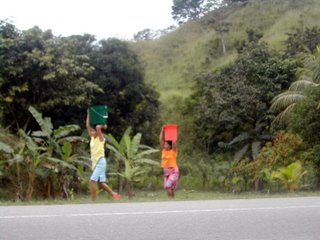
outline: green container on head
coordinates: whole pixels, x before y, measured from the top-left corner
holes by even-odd
[[[108,116],[108,107],[104,105],[95,105],[97,106],[92,106],[89,108],[90,118],[90,123],[92,126],[99,125],[103,125],[107,124]]]

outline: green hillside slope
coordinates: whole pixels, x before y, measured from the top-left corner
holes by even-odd
[[[269,46],[279,51],[284,48],[283,42],[287,37],[286,33],[292,32],[294,28],[305,26],[313,26],[319,24],[320,16],[320,0],[251,0],[247,5],[243,6],[235,5],[222,8],[214,11],[208,14],[201,19],[195,22],[188,22],[174,31],[156,40],[136,42],[132,44],[134,49],[140,57],[145,67],[145,80],[154,85],[161,95],[160,102],[165,103],[175,96],[183,98],[189,96],[192,90],[194,75],[204,70],[213,70],[231,61],[236,57],[235,46],[236,42],[246,38],[246,30],[249,29],[259,30],[264,36],[262,40],[268,42]],[[207,24],[213,20],[228,24],[229,31],[224,34],[224,38],[226,43],[226,54],[222,54],[221,43],[219,33],[215,31],[214,24]]]

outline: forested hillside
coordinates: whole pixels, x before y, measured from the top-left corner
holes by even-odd
[[[317,84],[319,80],[317,76],[319,69],[319,62],[317,46],[320,42],[319,31],[320,1],[316,0],[297,1],[293,0],[251,0],[222,6],[198,19],[184,23],[174,31],[155,40],[138,41],[132,44],[133,49],[138,53],[145,67],[145,80],[153,84],[160,94],[162,122],[177,122],[180,126],[180,136],[182,152],[183,171],[202,176],[202,187],[209,186],[214,188],[227,187],[235,191],[249,188],[254,183],[255,189],[259,189],[259,182],[266,187],[272,185],[284,172],[297,171],[304,175],[299,165],[319,167],[313,159],[318,159],[318,133],[311,144],[309,134],[316,129],[317,110],[310,111],[316,115],[305,118],[302,107],[298,107],[293,110],[293,106],[306,97],[302,86]],[[307,187],[319,182],[319,173],[309,169]],[[313,90],[311,109],[320,100],[315,96],[317,91]],[[184,179],[190,185],[198,181],[189,175],[189,181]],[[210,156],[202,156],[206,152]]]
[[[134,43],[133,46],[135,50],[140,56],[145,67],[145,80],[153,84],[161,94],[161,100],[166,101],[167,97],[178,96],[187,97],[191,92],[195,75],[201,71],[214,70],[234,60],[237,54],[236,49],[237,43],[247,38],[246,30],[250,29],[262,33],[263,37],[259,40],[268,43],[269,47],[278,51],[285,50],[286,46],[284,42],[288,37],[287,33],[292,33],[297,29],[301,29],[318,25],[320,8],[320,1],[316,0],[306,0],[302,1],[294,0],[252,0],[245,4],[235,4],[220,8],[207,14],[199,20],[187,22],[172,32],[156,40],[140,41]],[[222,40],[225,44],[225,53],[223,53]]]

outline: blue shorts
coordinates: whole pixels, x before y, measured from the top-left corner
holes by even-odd
[[[105,157],[101,157],[98,161],[94,170],[90,178],[90,180],[97,182],[106,182],[106,171],[107,163]]]

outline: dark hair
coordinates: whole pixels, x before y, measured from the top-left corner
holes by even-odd
[[[166,141],[166,143],[168,143],[172,149],[172,141]]]

